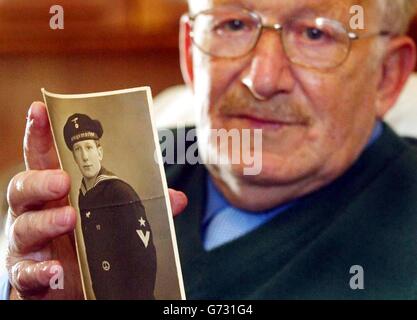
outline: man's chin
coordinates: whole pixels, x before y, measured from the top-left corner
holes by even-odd
[[[286,165],[275,162],[262,161],[262,165],[258,166],[254,165],[234,164],[228,166],[224,166],[221,171],[229,171],[229,175],[234,177],[238,180],[242,182],[267,187],[288,185],[296,183],[314,174],[315,170],[311,167],[298,168],[293,165]]]
[[[93,174],[89,172],[88,173],[84,172],[83,175],[84,178],[87,179],[91,179],[97,176],[95,175],[97,174]]]

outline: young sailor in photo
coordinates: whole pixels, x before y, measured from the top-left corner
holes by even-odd
[[[154,290],[156,274],[156,253],[152,237],[152,233],[142,201],[132,187],[102,166],[103,150],[99,140],[103,134],[102,126],[98,120],[92,120],[89,116],[81,114],[74,114],[68,119],[64,128],[64,133],[66,144],[71,151],[83,177],[79,193],[79,207],[83,234],[89,268],[94,292],[97,299],[154,299]]]

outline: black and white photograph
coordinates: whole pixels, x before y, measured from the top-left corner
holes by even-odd
[[[151,95],[149,87],[140,88],[93,94],[69,95],[54,94],[43,90],[54,138],[62,167],[71,177],[70,203],[78,210],[79,216],[76,229],[76,241],[85,297],[89,299],[106,300],[110,299],[143,300],[166,299],[181,299],[185,298],[168,193],[151,115]]]

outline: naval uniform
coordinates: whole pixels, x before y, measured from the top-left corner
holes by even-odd
[[[79,206],[81,217],[82,228],[88,263],[94,292],[97,299],[154,299],[154,290],[156,275],[156,253],[151,230],[141,200],[132,187],[102,167],[95,183],[94,187],[87,191],[83,180],[79,195]]]

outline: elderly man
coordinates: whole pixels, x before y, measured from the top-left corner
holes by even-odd
[[[284,298],[416,298],[417,274],[417,152],[381,121],[385,113],[392,107],[415,64],[415,44],[404,34],[416,1],[400,0],[361,1],[365,14],[365,29],[352,31],[350,23],[353,1],[313,0],[189,0],[190,14],[183,18],[181,36],[182,68],[186,81],[194,90],[200,155],[205,160],[220,150],[214,147],[213,129],[262,129],[263,143],[262,151],[262,170],[257,176],[244,175],[244,163],[195,165],[174,165],[166,169],[169,185],[186,193],[190,203],[187,208],[175,221],[187,296],[193,298],[279,299]],[[25,145],[27,171],[16,176],[10,184],[9,197],[11,222],[8,267],[12,298],[65,296],[71,298],[80,296],[78,275],[74,272],[76,261],[68,233],[74,229],[75,214],[72,208],[56,202],[68,193],[69,183],[65,173],[52,169],[58,166],[43,104],[35,103],[30,110]],[[63,293],[49,290],[50,267],[59,263],[65,267],[67,285]],[[170,191],[174,214],[181,212],[186,201],[181,193]]]

